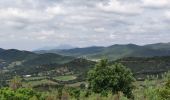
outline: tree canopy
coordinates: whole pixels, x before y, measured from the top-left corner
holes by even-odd
[[[95,68],[89,71],[88,75],[89,87],[92,91],[96,93],[100,93],[105,95],[106,93],[106,96],[108,92],[112,92],[113,95],[118,93],[121,92],[126,96],[129,98],[131,98],[133,97],[132,92],[134,85],[133,87],[133,83],[135,80],[131,71],[127,68],[121,64],[120,63],[116,63],[112,65],[109,65],[107,60],[102,60],[97,64],[96,64]]]

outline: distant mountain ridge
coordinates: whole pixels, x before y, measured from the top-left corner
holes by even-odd
[[[63,55],[79,57],[84,57],[90,59],[97,59],[106,58],[110,60],[114,60],[125,57],[146,57],[163,56],[170,56],[170,43],[158,43],[156,44],[152,44],[141,46],[133,44],[126,44],[122,45],[116,44],[111,46],[105,47],[99,47],[95,46],[82,48],[77,48],[65,50],[50,50],[40,51],[36,51],[36,53],[42,53],[40,54],[47,53],[54,53]]]
[[[90,68],[94,67],[95,64],[98,59],[107,58],[109,59],[111,63],[119,62],[123,64],[132,70],[137,77],[142,78],[146,76],[147,75],[153,75],[160,74],[169,70],[170,68],[170,50],[169,43],[165,44],[152,44],[141,46],[133,44],[128,44],[122,45],[116,44],[111,46],[105,47],[99,47],[95,46],[84,48],[78,48],[66,50],[58,50],[55,52],[49,53],[51,52],[43,53],[36,53],[28,51],[24,51],[13,49],[6,50],[4,49],[0,49],[0,70],[3,71],[7,74],[9,74],[5,77],[8,77],[8,75],[12,76],[17,74],[20,75],[51,75],[49,76],[68,74],[75,74],[84,75]],[[95,61],[91,61],[92,58]]]

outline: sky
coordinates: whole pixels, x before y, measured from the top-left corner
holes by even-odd
[[[141,45],[146,44],[162,42],[170,42],[170,0],[0,0],[0,48],[7,48],[5,49],[14,48],[24,50],[31,50],[42,47],[47,46],[54,46],[63,44],[67,44],[80,47],[93,46],[91,45],[101,46],[105,46],[115,44],[125,44],[132,43]]]

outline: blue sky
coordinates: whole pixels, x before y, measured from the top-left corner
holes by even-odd
[[[30,50],[45,46],[54,46],[62,44],[70,44],[70,45],[82,47],[94,45],[101,46],[105,46],[115,44],[122,44],[133,43],[143,45],[141,44],[146,44],[162,42],[170,42],[170,0],[0,0],[0,48],[15,48],[19,49]]]

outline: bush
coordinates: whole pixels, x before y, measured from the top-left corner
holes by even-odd
[[[170,98],[170,80],[168,80],[164,86],[165,87],[160,88],[158,91],[159,95],[162,100],[169,100]]]
[[[71,87],[67,89],[68,92],[70,96],[78,100],[80,99],[80,89]]]
[[[33,89],[21,88],[20,88],[16,90],[14,90],[10,88],[4,88],[0,89],[0,100],[28,100],[34,97],[34,98],[38,98],[38,100],[44,100],[41,98],[41,94],[32,90]]]

